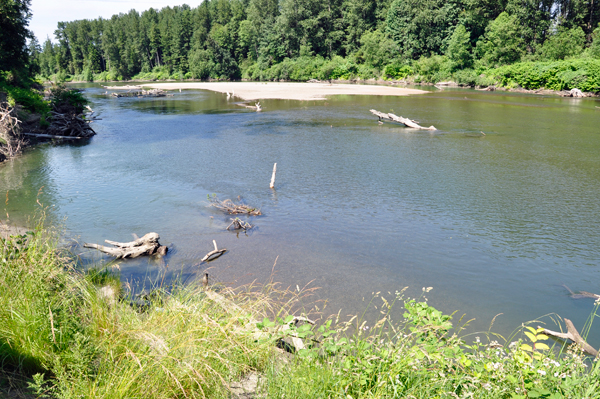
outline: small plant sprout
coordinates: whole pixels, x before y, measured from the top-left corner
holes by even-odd
[[[543,328],[534,329],[534,328],[529,326],[525,326],[525,328],[530,331],[525,331],[524,334],[529,338],[533,345],[525,344],[521,344],[520,349],[529,353],[532,359],[541,360],[542,356],[541,351],[550,350],[549,346],[544,343],[538,341],[543,341],[548,340],[549,337],[547,335],[543,334],[544,330]]]

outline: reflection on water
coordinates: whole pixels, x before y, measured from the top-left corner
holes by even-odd
[[[554,311],[583,324],[591,309],[591,301],[570,299],[562,283],[574,290],[598,292],[600,161],[599,113],[593,100],[480,92],[455,89],[413,97],[337,96],[325,101],[264,100],[262,114],[237,106],[223,94],[187,90],[166,98],[106,98],[95,85],[85,90],[103,119],[94,124],[98,135],[85,145],[43,146],[0,168],[0,187],[9,194],[5,209],[13,220],[21,220],[36,207],[36,198],[47,207],[53,221],[65,220],[69,235],[85,242],[128,241],[132,236],[157,231],[172,250],[163,262],[140,260],[121,262],[122,277],[133,282],[194,278],[207,268],[216,279],[234,284],[268,280],[277,256],[276,279],[286,286],[318,285],[320,297],[328,299],[330,312],[357,313],[374,291],[391,292],[410,285],[409,295],[419,295],[422,286],[434,286],[429,296],[434,306],[478,318],[474,326],[485,330],[496,313],[505,313],[495,321],[495,328],[506,334],[522,322]],[[216,193],[221,199],[242,197],[247,203],[260,207],[264,216],[249,219],[258,228],[248,235],[224,231],[231,218],[207,207],[206,195]],[[439,128],[437,132],[418,132],[389,124],[379,125],[368,111],[372,108],[405,116]],[[201,258],[212,249],[212,239],[229,251],[216,262],[199,265]],[[273,163],[278,162],[276,190],[268,189]],[[83,258],[97,261],[101,255],[81,250]]]

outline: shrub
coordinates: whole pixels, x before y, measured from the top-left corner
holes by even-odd
[[[413,74],[413,69],[408,65],[397,63],[386,65],[383,72],[385,77],[391,79],[404,79],[409,75]]]
[[[504,66],[486,71],[487,76],[496,79],[501,86],[512,86],[516,85],[528,89],[537,89],[542,87],[553,90],[563,90],[577,88],[583,91],[592,92],[600,92],[600,60],[594,59],[575,59],[571,60],[550,62],[527,62]]]

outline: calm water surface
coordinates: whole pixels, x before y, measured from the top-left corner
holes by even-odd
[[[68,235],[80,242],[129,241],[133,233],[141,235],[155,230],[172,249],[164,261],[137,260],[121,262],[122,277],[137,287],[177,276],[191,280],[208,268],[214,279],[231,284],[268,281],[276,259],[275,279],[285,286],[320,287],[315,298],[327,299],[327,312],[347,314],[362,312],[375,290],[386,294],[408,286],[408,296],[420,295],[422,287],[435,287],[427,296],[435,307],[477,318],[472,327],[485,331],[497,313],[494,330],[507,335],[522,322],[554,312],[570,318],[581,328],[593,307],[593,300],[570,298],[564,284],[576,291],[600,292],[600,113],[598,100],[531,96],[455,89],[409,97],[335,96],[326,101],[263,101],[264,112],[254,113],[227,101],[225,95],[203,91],[184,91],[167,98],[106,98],[98,86],[88,85],[85,92],[102,120],[93,124],[98,135],[85,144],[42,145],[18,160],[0,166],[0,189],[7,193],[3,218],[21,224],[37,207],[36,198],[46,207],[51,221],[64,223]],[[261,207],[264,216],[249,219],[257,228],[246,234],[225,231],[230,218],[208,207],[207,195],[215,193],[220,199],[241,197],[249,204]],[[434,132],[420,132],[388,124],[378,125],[369,108],[404,115],[441,130]],[[212,239],[229,251],[217,261],[198,266],[201,258],[212,249]],[[100,254],[76,247],[85,260],[103,260]],[[278,165],[276,190],[268,189],[273,163]],[[600,344],[600,331],[595,327],[589,342]]]

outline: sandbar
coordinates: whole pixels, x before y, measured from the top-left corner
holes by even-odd
[[[253,101],[265,99],[312,100],[323,100],[332,95],[366,95],[389,96],[402,96],[427,93],[423,90],[386,86],[350,84],[308,83],[274,82],[167,82],[165,83],[153,83],[140,85],[146,88],[154,88],[166,90],[189,89],[198,89],[209,90],[222,93],[234,93],[235,97],[247,101]]]

